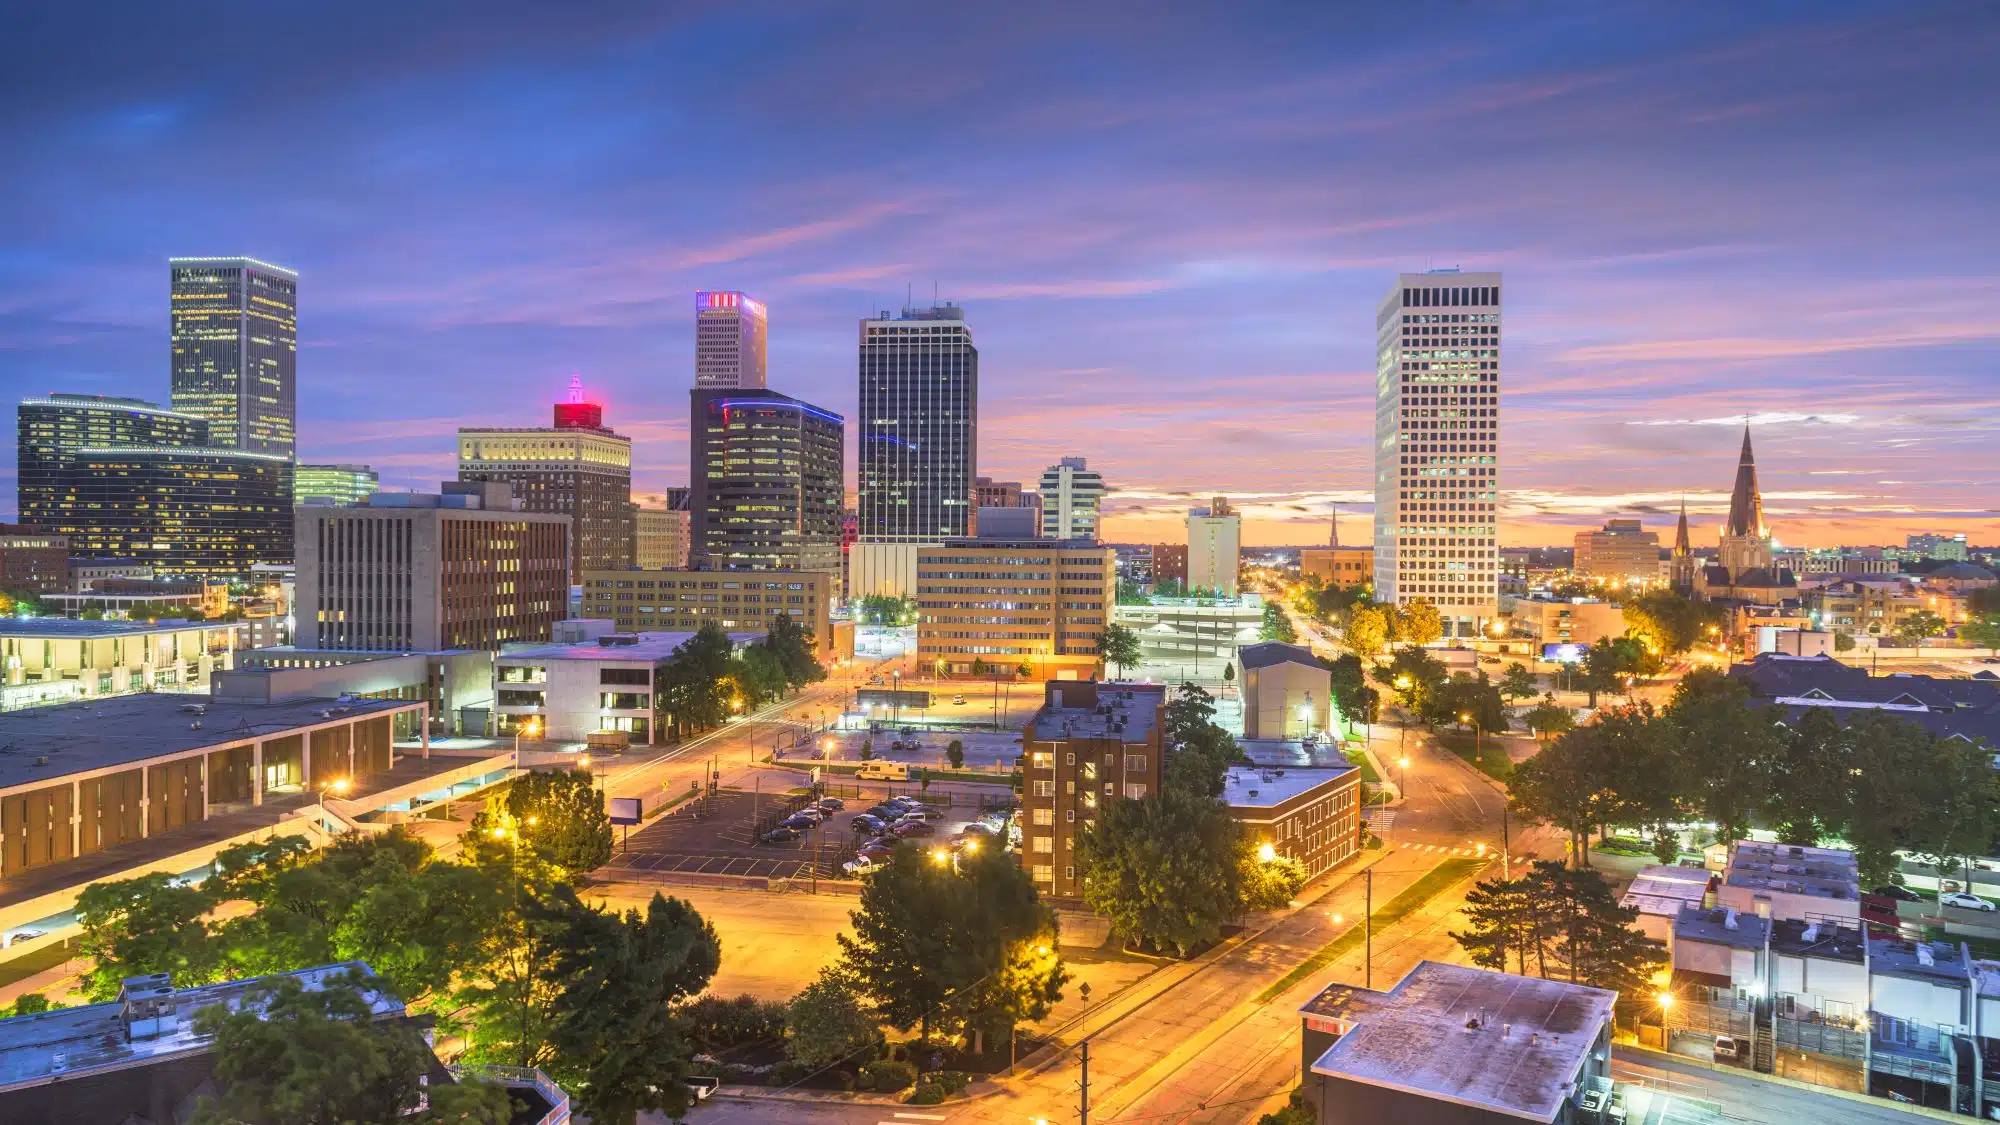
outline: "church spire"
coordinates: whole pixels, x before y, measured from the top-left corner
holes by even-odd
[[[1675,541],[1673,548],[1673,554],[1676,558],[1688,556],[1692,553],[1684,493],[1681,501]]]
[[[1329,546],[1334,549],[1340,548],[1338,533],[1338,514],[1337,507],[1331,507],[1330,525],[1330,539]]]
[[[1724,535],[1759,539],[1766,534],[1749,427],[1746,423],[1738,468],[1734,484]]]

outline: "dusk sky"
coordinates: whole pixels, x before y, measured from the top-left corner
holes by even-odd
[[[370,463],[395,487],[431,488],[453,473],[457,425],[539,425],[576,372],[636,444],[635,492],[684,483],[695,289],[740,288],[769,303],[771,386],[854,418],[857,319],[934,293],[964,306],[981,352],[980,472],[1029,482],[1061,455],[1085,455],[1113,486],[1107,539],[1179,540],[1179,512],[1199,497],[1226,493],[1247,511],[1249,543],[1323,543],[1330,504],[1340,505],[1343,542],[1365,543],[1372,506],[1374,309],[1397,272],[1449,266],[1504,272],[1502,542],[1567,543],[1569,529],[1636,512],[1664,534],[1684,492],[1702,545],[1713,545],[1746,415],[1752,417],[1769,518],[1783,544],[1881,543],[1933,529],[2000,543],[2000,14],[1992,4],[1038,4],[439,4],[34,6],[12,14],[0,54],[0,382],[17,396],[64,390],[168,399],[167,257],[250,254],[300,272],[299,441],[304,460]],[[1,501],[13,509],[11,426]]]

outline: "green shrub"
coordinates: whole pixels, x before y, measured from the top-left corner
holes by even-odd
[[[916,1070],[910,1064],[893,1060],[882,1060],[863,1067],[861,1072],[862,1078],[872,1078],[872,1088],[879,1092],[892,1093],[908,1088],[915,1082]]]
[[[697,1050],[711,1053],[750,1043],[777,1041],[784,1036],[787,1007],[784,1003],[762,1002],[747,994],[730,999],[705,995],[679,1009],[687,1021],[690,1039]]]
[[[954,1094],[962,1092],[968,1088],[971,1080],[970,1076],[964,1072],[954,1071],[944,1071],[933,1075],[931,1081],[935,1084],[944,1088],[947,1093]]]
[[[864,1064],[853,1077],[852,1084],[852,1089],[860,1091],[871,1091],[875,1089],[876,1075]]]
[[[932,1083],[925,1083],[916,1086],[905,1102],[909,1105],[936,1105],[941,1103],[945,1100],[947,1095],[946,1091],[942,1086]]]

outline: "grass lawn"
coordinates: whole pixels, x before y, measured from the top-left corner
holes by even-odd
[[[1377,931],[1392,926],[1412,914],[1438,895],[1482,869],[1492,861],[1487,858],[1454,858],[1443,862],[1373,912],[1373,926]],[[1277,982],[1258,994],[1255,1001],[1260,1004],[1268,1003],[1310,975],[1324,968],[1348,952],[1363,945],[1366,935],[1366,926],[1354,925],[1302,962]]]
[[[1513,765],[1502,743],[1497,738],[1477,739],[1473,735],[1440,731],[1438,739],[1455,754],[1496,781],[1505,782],[1511,778]]]
[[[1362,782],[1372,784],[1380,784],[1381,780],[1370,762],[1366,753],[1357,749],[1349,749],[1344,752],[1349,762],[1360,769]]]

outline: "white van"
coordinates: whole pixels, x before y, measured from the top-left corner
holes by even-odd
[[[872,761],[861,765],[855,776],[859,780],[874,780],[905,781],[909,779],[909,767],[906,763]]]

